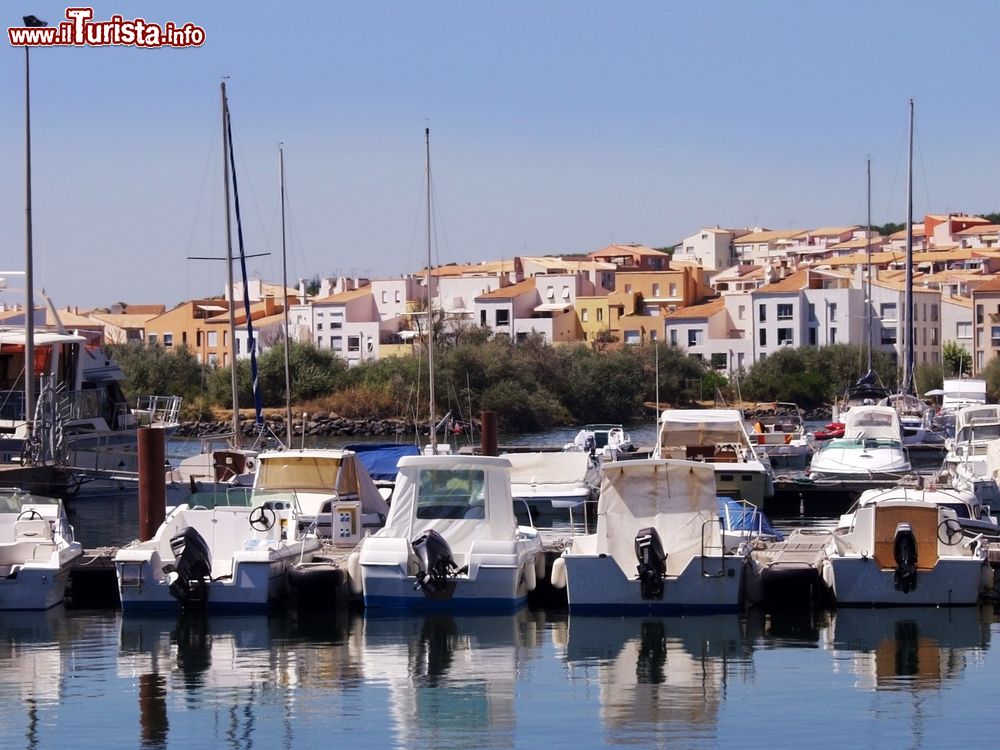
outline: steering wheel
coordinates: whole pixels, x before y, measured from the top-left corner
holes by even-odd
[[[252,528],[258,531],[267,531],[274,525],[276,518],[275,512],[270,508],[263,506],[258,506],[251,511],[248,520]]]
[[[23,511],[17,516],[17,520],[39,520],[43,518],[43,517],[37,510],[33,509],[28,509]]]
[[[952,546],[958,544],[961,540],[964,533],[961,525],[955,518],[948,518],[941,522],[937,529],[937,535],[939,540],[943,543]]]

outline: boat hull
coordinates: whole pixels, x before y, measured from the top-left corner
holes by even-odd
[[[564,553],[563,558],[566,568],[568,605],[571,612],[578,614],[677,614],[737,611],[741,605],[745,559],[741,556],[712,557],[706,558],[694,556],[680,574],[665,579],[662,599],[643,599],[638,578],[627,577],[611,556]]]
[[[83,551],[58,568],[43,566],[33,567],[29,564],[21,568],[13,578],[0,578],[0,610],[47,610],[63,602],[71,568]]]
[[[824,579],[830,587],[838,606],[955,606],[976,604],[992,583],[992,570],[984,559],[975,558],[939,559],[931,570],[918,570],[915,587],[905,593],[894,586],[894,569],[881,567],[870,557],[832,557],[826,561],[823,573]]]

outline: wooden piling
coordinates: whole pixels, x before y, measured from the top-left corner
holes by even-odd
[[[139,539],[145,541],[152,539],[165,517],[165,445],[164,432],[161,428],[140,427],[137,432],[139,483],[138,501]]]
[[[483,411],[481,414],[481,445],[480,450],[482,455],[487,456],[498,456],[497,422],[497,417],[496,412],[490,411]]]

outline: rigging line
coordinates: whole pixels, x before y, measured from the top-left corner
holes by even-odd
[[[421,184],[416,205],[406,261],[404,268],[412,270],[405,271],[408,275],[424,267],[425,259],[415,263],[413,259],[417,246],[416,236],[421,226],[421,223],[424,216],[425,202],[425,175],[421,174]],[[426,255],[426,247],[421,248],[421,256]]]
[[[887,195],[887,203],[886,210],[883,216],[884,219],[883,224],[891,222],[892,208],[897,191],[897,184],[902,161],[901,155],[897,154],[897,159],[889,191]]]
[[[294,278],[303,278],[308,268],[308,261],[305,254],[302,243],[297,230],[297,223],[295,220],[291,202],[286,183],[285,198],[285,202],[287,222],[291,228],[294,239],[294,244],[299,253],[300,267],[301,271]]]
[[[265,249],[269,254],[271,251],[271,237],[265,233],[265,228],[263,218],[253,185],[253,181],[249,178],[250,172],[247,160],[243,152],[241,144],[237,139],[234,144],[238,150],[244,173],[246,176],[246,184],[248,185],[260,225],[261,232],[263,235]]]
[[[432,173],[431,178],[431,188],[432,198],[433,222],[435,245],[435,256],[437,261],[437,265],[441,265],[440,241],[438,239],[438,232],[439,228],[443,239],[446,253],[445,256],[450,261],[456,260],[451,252],[444,223],[441,217],[439,202],[433,175]]]
[[[923,158],[922,150],[920,144],[918,131],[915,126],[914,131],[914,141],[917,149],[918,159],[921,169],[925,189],[926,205],[926,211],[932,211],[932,205],[929,192],[929,185],[927,179],[927,173]]]
[[[186,256],[191,255],[195,235],[202,206],[206,183],[210,168],[214,163],[213,155],[217,147],[215,140],[216,135],[212,132],[212,138],[209,144],[209,151],[205,158],[205,166],[195,205],[195,214],[187,246]]]

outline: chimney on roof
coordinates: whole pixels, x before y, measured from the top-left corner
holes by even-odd
[[[306,284],[305,279],[300,279],[299,282],[298,292],[299,296],[299,304],[305,305],[306,301]]]

